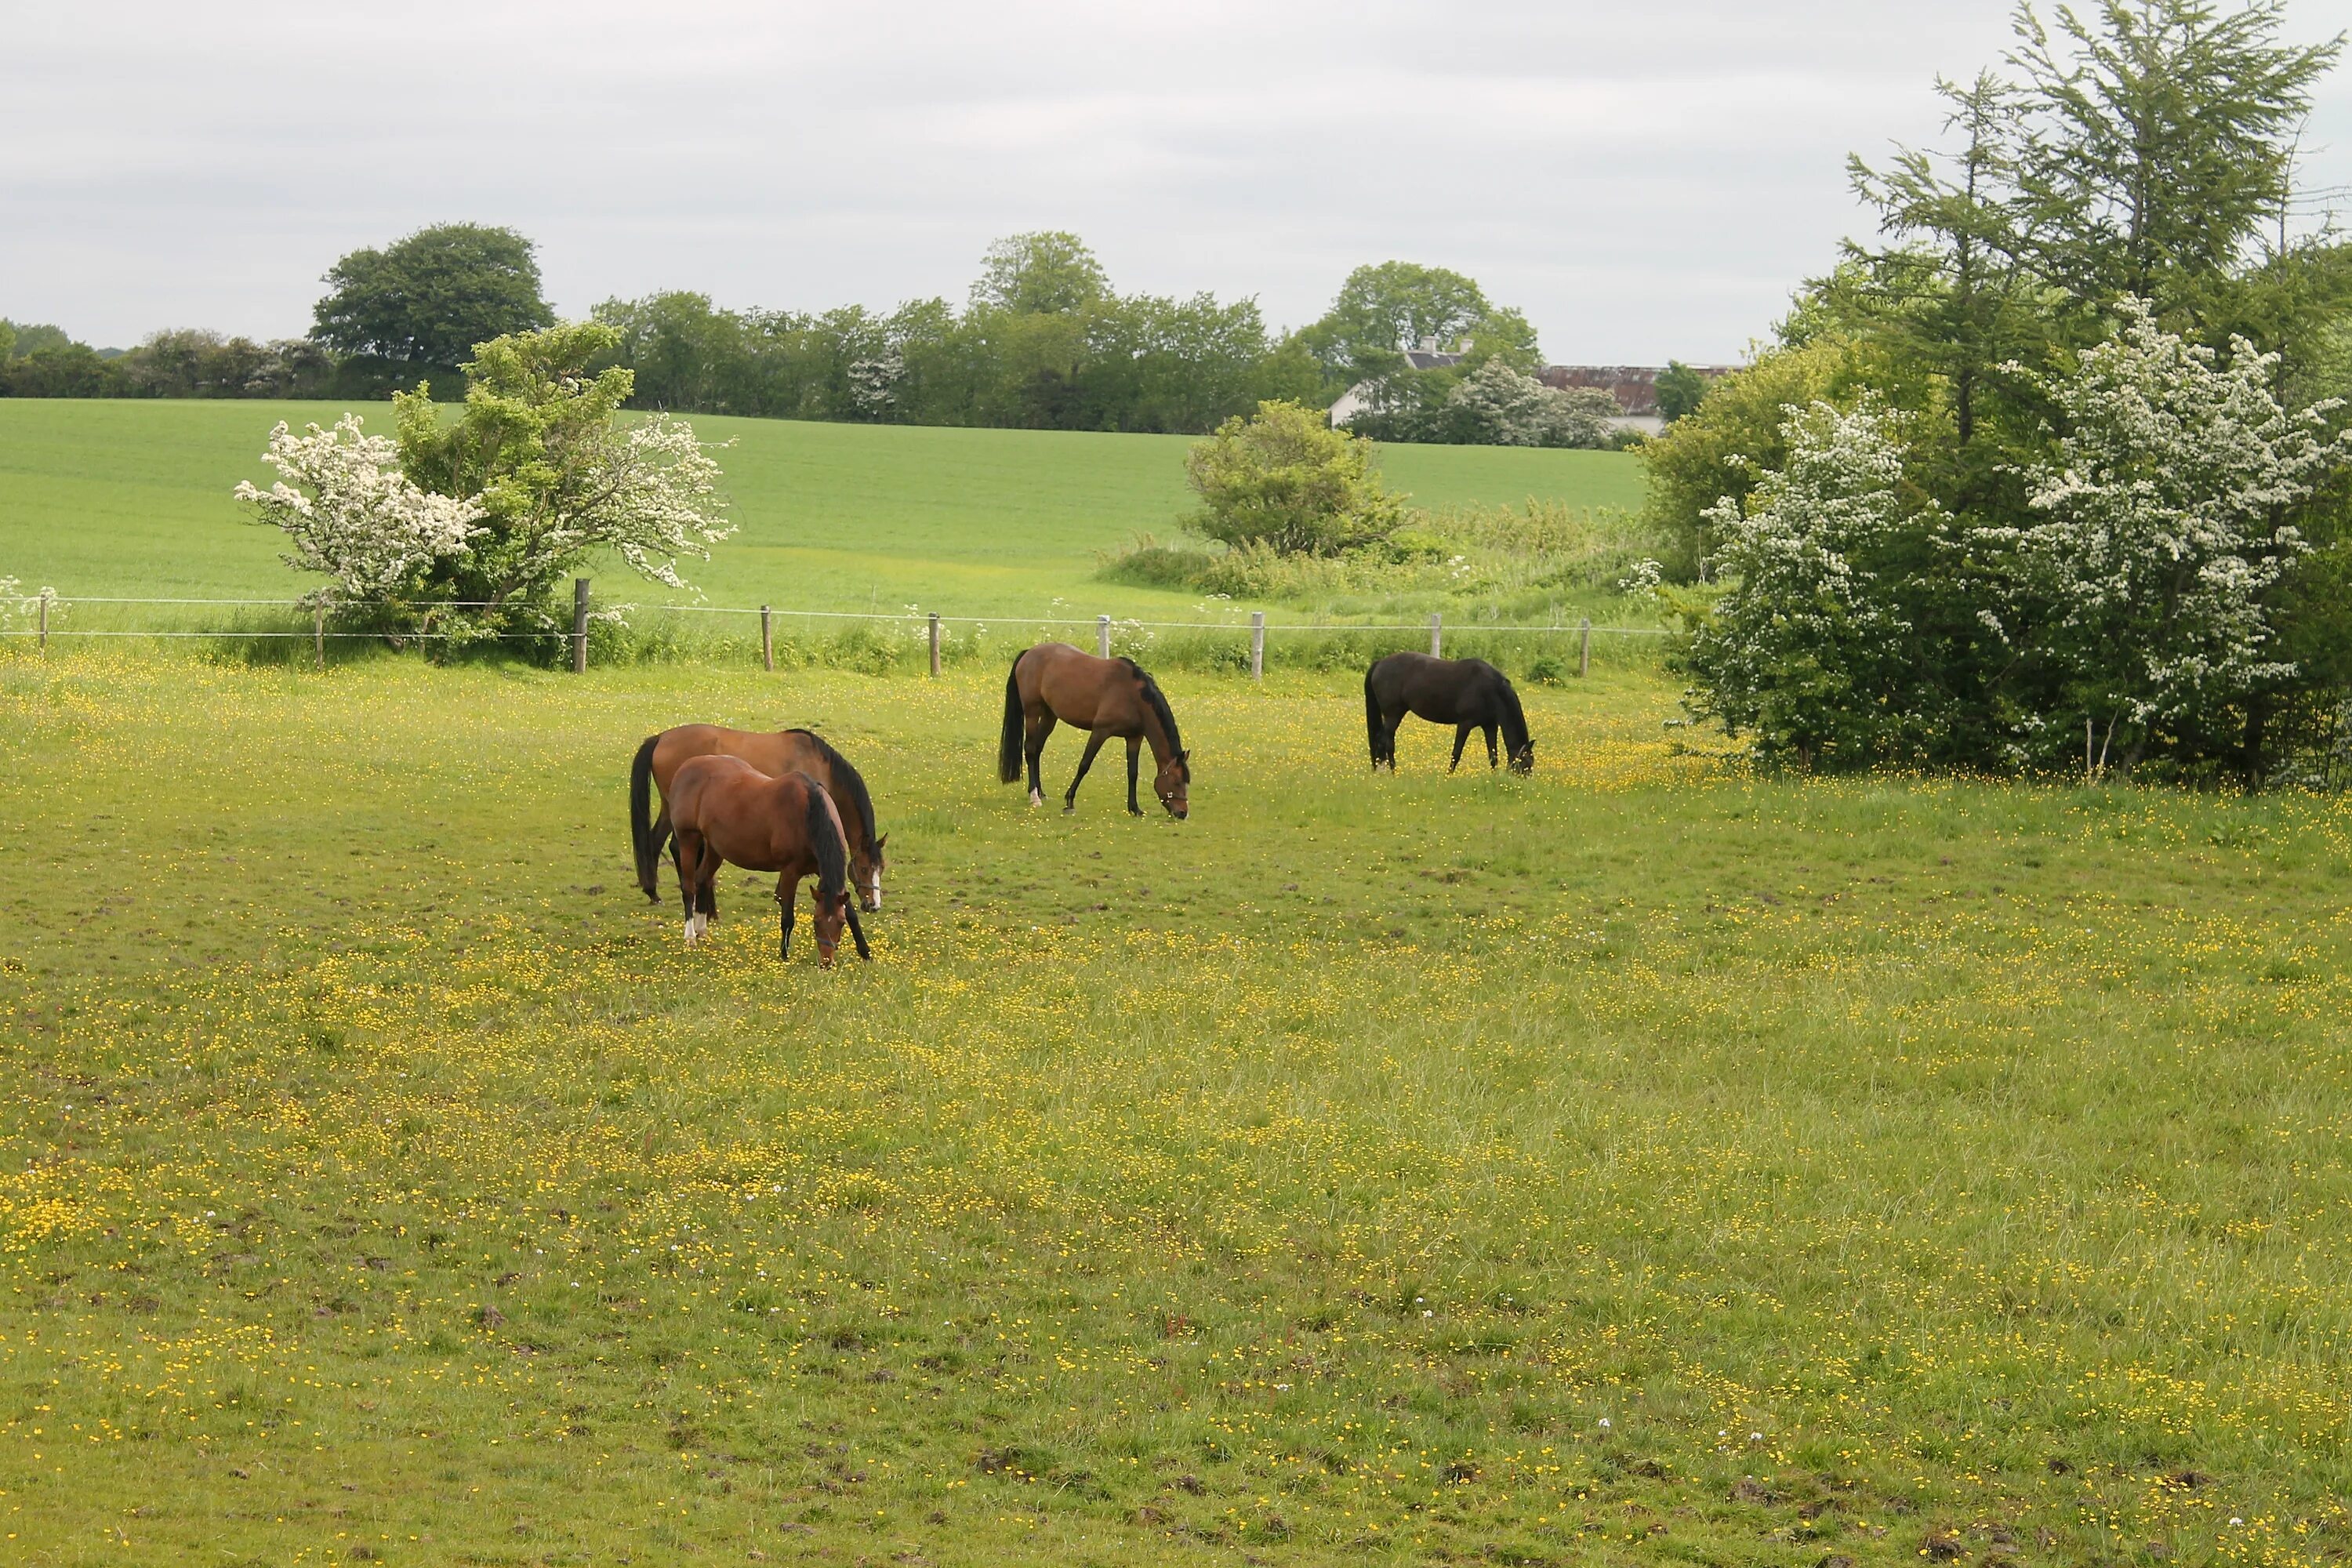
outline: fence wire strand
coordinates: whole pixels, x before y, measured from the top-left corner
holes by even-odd
[[[1108,622],[1114,630],[1196,630],[1276,634],[1364,632],[1416,634],[1430,631],[1429,622],[1401,624],[1267,621],[1262,628],[1248,621],[1150,621],[1114,616]],[[604,613],[707,615],[893,623],[920,629],[934,618],[929,612],[856,612],[686,605],[621,604],[604,606]],[[315,601],[278,599],[55,595],[47,599],[55,613],[72,605],[151,605],[318,609]],[[1489,623],[1473,620],[1440,626],[1445,631],[1545,635],[1582,634],[1635,637],[1669,637],[1667,628],[1592,625]],[[317,632],[219,629],[188,630],[72,630],[51,628],[47,637],[318,637]],[[1047,626],[1100,628],[1103,618],[1013,615],[936,616],[941,625]],[[535,633],[478,634],[325,631],[328,638],[368,639],[394,635],[412,639],[528,640],[573,636],[569,629],[556,627]],[[348,601],[329,604],[330,613],[366,609],[448,609],[497,607],[488,601]],[[39,630],[0,629],[0,637],[38,637]]]

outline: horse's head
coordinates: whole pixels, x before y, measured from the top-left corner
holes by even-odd
[[[1522,775],[1531,773],[1535,758],[1534,743],[1530,738],[1511,752],[1508,761],[1509,770]]]
[[[851,919],[849,889],[845,887],[830,896],[819,890],[814,921],[820,967],[828,968],[832,965],[844,928]]]
[[[1189,751],[1178,751],[1158,768],[1153,787],[1165,808],[1179,820],[1186,819],[1189,812],[1188,790],[1190,778]]]
[[[878,911],[882,907],[882,879],[887,868],[887,833],[874,841],[870,856],[862,847],[852,857],[851,874],[863,906],[869,912]]]

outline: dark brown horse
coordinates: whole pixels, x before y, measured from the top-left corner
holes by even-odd
[[[1063,643],[1037,644],[1015,658],[1006,682],[1000,752],[1000,781],[1017,784],[1025,756],[1032,805],[1043,804],[1038,759],[1057,721],[1090,731],[1078,768],[1065,795],[1066,811],[1075,811],[1075,793],[1104,744],[1114,737],[1127,741],[1128,806],[1131,814],[1142,815],[1137,797],[1139,746],[1149,742],[1156,763],[1154,790],[1167,810],[1181,821],[1188,816],[1189,753],[1183,749],[1173,712],[1153,679],[1130,659],[1097,658]]]
[[[1457,726],[1450,773],[1457,767],[1471,731],[1483,729],[1491,768],[1496,765],[1496,731],[1501,730],[1510,770],[1520,774],[1531,772],[1535,752],[1519,700],[1508,679],[1492,665],[1478,659],[1452,660],[1407,651],[1382,658],[1368,669],[1364,685],[1367,721],[1372,766],[1395,769],[1395,732],[1407,712],[1431,721]]]
[[[709,927],[716,878],[722,864],[779,873],[780,957],[787,961],[798,887],[806,876],[818,878],[814,921],[820,966],[830,967],[845,921],[862,960],[871,956],[848,891],[846,843],[837,811],[824,786],[804,772],[772,778],[738,758],[708,755],[688,759],[674,773],[669,800],[686,917],[685,938],[690,947]]]
[[[848,839],[852,879],[866,910],[880,910],[887,836],[877,835],[872,800],[863,776],[835,748],[811,731],[747,731],[704,723],[678,726],[647,738],[636,752],[631,773],[631,826],[638,880],[648,899],[658,903],[657,866],[663,847],[672,829],[668,802],[676,772],[689,758],[706,755],[733,756],[774,778],[803,771],[817,780],[832,797]],[[653,808],[656,791],[662,803],[657,813]]]

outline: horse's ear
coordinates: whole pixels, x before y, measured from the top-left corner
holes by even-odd
[[[887,833],[876,838],[875,848],[877,854],[883,851],[887,846]]]

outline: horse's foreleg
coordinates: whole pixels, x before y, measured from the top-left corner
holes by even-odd
[[[699,868],[698,847],[685,832],[679,832],[672,844],[674,864],[677,871],[684,910],[684,936],[687,945],[693,947],[699,934],[697,914],[697,893],[696,879]]]
[[[1474,726],[1465,723],[1457,726],[1457,731],[1453,750],[1452,760],[1447,770],[1450,774],[1457,769],[1468,739]]]
[[[1141,737],[1130,737],[1127,742],[1127,805],[1131,816],[1142,816],[1138,797],[1138,785]]]
[[[1065,796],[1065,813],[1075,811],[1075,792],[1089,770],[1098,752],[1108,738],[1106,732],[1098,730],[1090,733],[1076,773]]]
[[[1496,724],[1490,723],[1484,727],[1484,736],[1489,757],[1490,772],[1497,767],[1499,763],[1496,742],[1497,730]]]
[[[788,962],[790,942],[795,918],[798,878],[780,879],[775,896],[780,907],[780,961]]]

